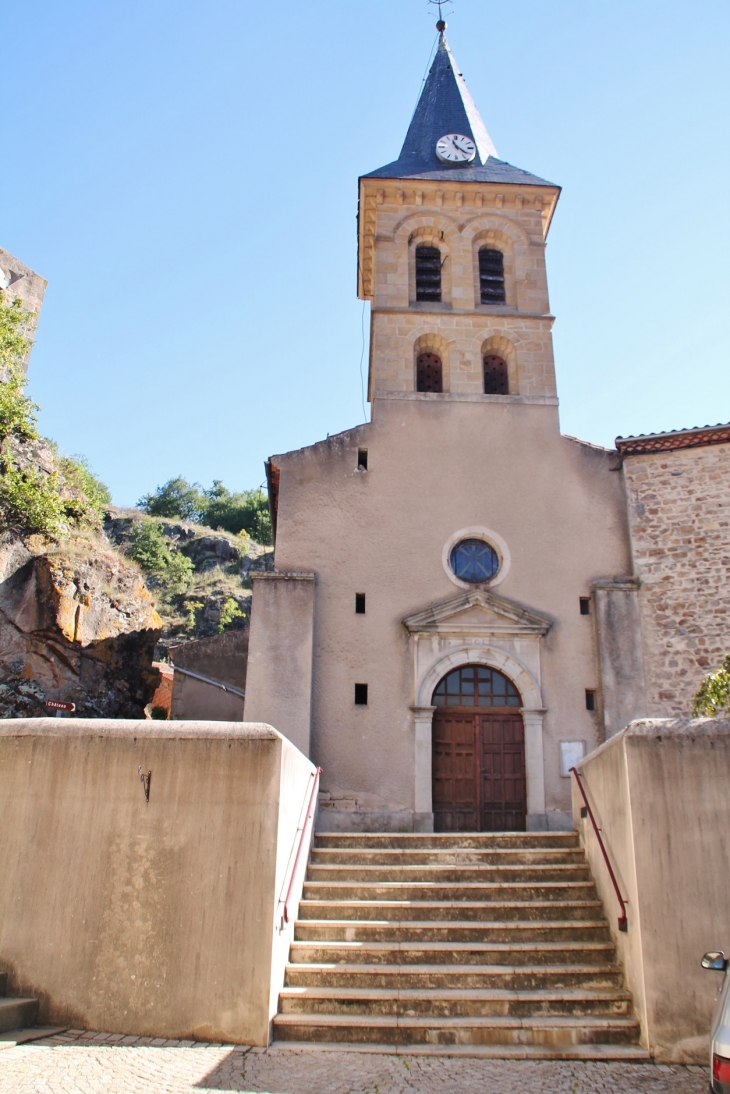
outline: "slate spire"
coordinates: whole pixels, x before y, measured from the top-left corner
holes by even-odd
[[[441,30],[436,54],[407,133],[398,161],[403,164],[418,164],[418,169],[423,170],[422,164],[428,163],[429,167],[436,169],[443,166],[436,156],[435,147],[439,138],[448,133],[458,133],[472,138],[477,146],[477,158],[479,165],[484,165],[490,156],[497,157],[497,153],[444,35]]]
[[[365,177],[462,179],[469,181],[545,184],[544,180],[512,166],[497,158],[497,152],[446,40],[444,32],[446,24],[440,19],[438,48],[406,135],[399,157],[396,161],[370,173]],[[464,165],[445,164],[436,156],[436,145],[441,136],[456,133],[472,138],[477,148],[476,160]]]

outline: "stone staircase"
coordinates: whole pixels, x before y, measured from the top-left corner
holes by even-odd
[[[316,837],[274,1026],[274,1041],[390,1051],[518,1057],[647,1060],[649,1055],[639,1047],[639,1029],[601,904],[575,833],[436,834],[320,834]]]
[[[0,972],[0,1034],[25,1027],[33,1027],[36,1021],[39,1007],[38,999],[33,998],[6,998],[7,984],[7,972]]]

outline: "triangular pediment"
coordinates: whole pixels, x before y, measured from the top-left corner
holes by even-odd
[[[554,621],[547,616],[529,609],[487,590],[470,590],[405,618],[402,623],[410,633],[496,633],[517,635],[522,634],[545,635]]]

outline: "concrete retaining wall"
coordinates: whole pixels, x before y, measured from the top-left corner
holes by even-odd
[[[308,760],[273,728],[263,724],[35,719],[0,722],[0,969],[8,970],[12,994],[35,995],[41,998],[40,1022],[143,1035],[266,1045],[291,938],[291,927],[281,933],[281,897],[288,878],[297,827],[312,785],[313,769]],[[148,804],[137,767],[152,774]]]
[[[730,952],[730,863],[728,853],[730,826],[730,719],[637,720],[577,765],[628,908],[628,932],[617,931],[618,903],[589,820],[580,817],[581,798],[573,780],[574,825],[580,833],[617,944],[642,1029],[643,1044],[661,1061],[706,1063],[710,1021],[718,980],[699,966],[702,955],[711,948]]]

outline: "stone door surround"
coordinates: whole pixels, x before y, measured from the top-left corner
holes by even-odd
[[[523,703],[521,710],[524,723],[527,794],[527,826],[529,830],[544,830],[546,826],[543,730],[544,709],[540,683],[540,644],[553,622],[548,617],[526,609],[485,589],[474,589],[404,619],[403,623],[412,639],[415,702],[412,707],[414,718],[415,829],[428,831],[433,829],[432,786],[432,749],[433,691],[444,675],[463,664],[481,664],[498,670],[510,678],[520,693]]]

